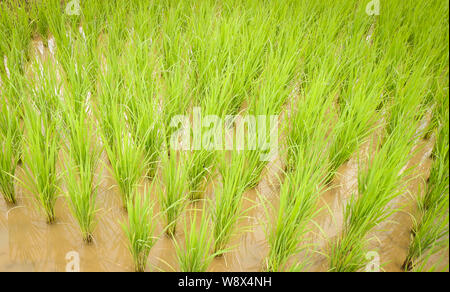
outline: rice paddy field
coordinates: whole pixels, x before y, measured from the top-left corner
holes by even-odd
[[[449,271],[449,2],[442,0],[386,1],[206,0],[198,1],[2,0],[0,8],[0,271],[72,271],[291,272],[308,271],[333,272],[381,271],[396,272]]]

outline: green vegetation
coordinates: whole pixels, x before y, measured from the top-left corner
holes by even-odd
[[[101,166],[106,166],[115,181],[128,221],[122,223],[137,271],[145,271],[150,251],[158,239],[153,237],[159,223],[153,210],[160,210],[163,231],[172,238],[181,271],[206,271],[218,260],[216,257],[239,248],[239,238],[259,226],[243,226],[260,216],[247,211],[261,207],[246,196],[262,190],[257,201],[262,201],[266,221],[261,223],[266,231],[267,254],[260,259],[262,271],[305,271],[319,253],[328,260],[328,271],[362,271],[367,263],[365,255],[374,231],[399,210],[392,208],[395,199],[418,200],[407,258],[404,259],[404,271],[437,270],[435,257],[448,247],[449,6],[446,0],[382,2],[379,15],[367,15],[367,4],[359,1],[239,1],[239,0],[169,1],[81,0],[78,13],[66,13],[68,1],[59,0],[0,1],[0,192],[8,205],[21,205],[17,182],[28,189],[49,223],[55,223],[57,210],[54,209],[59,193],[68,205],[86,243],[93,242],[98,210],[103,209],[97,197],[102,182]],[[433,163],[424,196],[404,192],[417,167],[410,162],[422,140],[437,138],[432,154]],[[317,246],[312,232],[328,232],[329,226],[321,226],[315,215],[343,218],[336,235]],[[182,126],[189,126],[190,132],[184,132],[191,148],[180,150],[173,145],[174,136],[187,128],[174,127],[182,117]],[[321,212],[322,203],[345,198],[343,215]],[[357,162],[357,169],[348,169],[357,178],[354,193],[336,193],[350,189],[341,170]],[[191,218],[188,214],[205,200],[203,210],[195,210]],[[267,186],[274,179],[272,171],[280,174],[277,183]],[[139,190],[150,182],[153,186],[142,193]],[[205,117],[213,115],[221,126]]]

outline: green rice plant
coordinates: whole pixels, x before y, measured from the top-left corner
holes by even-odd
[[[136,189],[136,194],[133,195],[134,200],[127,200],[128,219],[128,223],[121,223],[129,242],[129,247],[135,266],[135,270],[138,272],[144,272],[146,267],[148,257],[151,249],[156,242],[154,235],[156,225],[156,221],[154,219],[154,206],[150,199],[150,195],[146,188],[143,194],[140,194]]]
[[[306,87],[300,91],[300,97],[297,103],[293,109],[293,122],[285,127],[288,134],[287,145],[287,172],[295,171],[296,167],[304,167],[296,162],[302,154],[303,149],[308,145],[307,147],[313,149],[315,143],[319,143],[321,151],[326,151],[327,147],[323,147],[322,141],[327,137],[327,133],[331,127],[331,116],[329,113],[333,103],[333,98],[336,94],[334,90],[324,86],[321,84],[334,84],[334,74],[336,74],[337,64],[331,64],[328,71],[325,72],[323,69],[314,69],[314,73],[315,77],[311,83]],[[319,165],[313,165],[310,167],[320,168]],[[328,60],[324,62],[332,62]]]
[[[426,192],[424,196],[419,198],[418,202],[419,216],[414,222],[412,230],[412,238],[409,246],[408,255],[403,265],[404,269],[409,271],[415,269],[415,264],[427,253],[430,255],[438,251],[448,240],[448,223],[449,217],[448,213],[449,199],[449,176],[448,172],[449,166],[449,149],[448,140],[449,136],[448,125],[448,118],[439,133],[434,150],[434,161],[431,169]]]
[[[439,132],[432,154],[434,161],[431,168],[428,180],[428,187],[427,192],[420,204],[426,210],[435,206],[435,204],[443,200],[446,195],[448,196],[449,180],[449,175],[448,171],[449,163],[449,146],[448,141],[449,139],[448,108],[447,111],[442,117],[443,123]]]
[[[159,195],[159,199],[162,210],[166,217],[166,225],[165,229],[167,236],[174,237],[176,230],[177,221],[181,214],[186,204],[186,200],[189,196],[188,182],[187,161],[186,155],[182,152],[176,152],[171,149],[170,154],[168,153],[163,154],[162,163],[162,168],[163,170],[161,178],[161,188],[158,193]]]
[[[10,109],[10,107],[6,104],[5,100],[2,100],[0,106],[0,137],[1,141],[0,164],[0,190],[6,202],[10,204],[16,204],[16,195],[14,187],[14,178],[17,165],[21,155],[22,130],[19,124],[19,109],[15,108]]]
[[[119,188],[125,210],[127,207],[127,203],[129,200],[133,201],[133,196],[136,188],[141,181],[147,168],[145,159],[144,149],[143,145],[134,139],[131,134],[125,118],[124,111],[120,109],[118,104],[112,107],[112,110],[109,114],[111,118],[112,126],[111,124],[112,135],[111,137],[112,145],[106,143],[105,148],[111,164],[111,169]],[[105,140],[105,135],[103,134]]]
[[[408,255],[403,264],[403,268],[408,271],[413,270],[415,263],[421,259],[427,252],[430,254],[436,253],[442,247],[448,242],[448,233],[449,235],[448,224],[449,219],[448,210],[449,201],[447,190],[447,195],[443,196],[443,200],[436,202],[434,206],[426,210],[420,209],[422,216],[415,221],[412,230],[412,240],[409,247]]]
[[[211,220],[211,217],[208,211],[205,207],[206,202],[202,210],[193,210],[194,214],[190,216],[190,225],[187,221],[186,217],[183,225],[184,237],[184,241],[180,243],[175,242],[176,253],[180,267],[180,272],[206,272],[208,268],[215,256],[212,252],[213,242],[214,239],[209,228]],[[197,212],[202,212],[200,221],[197,220]]]
[[[145,102],[140,102],[140,115],[137,119],[137,123],[135,126],[134,138],[142,145],[147,168],[146,171],[146,177],[152,179],[155,177],[158,166],[158,162],[160,161],[160,153],[163,142],[163,132],[158,127],[160,118],[152,106]]]
[[[32,23],[28,17],[27,7],[16,1],[7,0],[0,3],[0,37],[3,41],[0,45],[0,57],[3,61],[6,56],[8,67],[10,73],[16,72],[21,75],[23,75],[25,70],[25,65],[29,59],[29,45],[31,41]],[[0,76],[3,81],[8,79],[6,68],[0,67]]]
[[[136,15],[135,23],[135,31],[131,33],[127,51],[125,57],[127,61],[124,67],[124,86],[127,90],[126,103],[129,115],[129,123],[134,137],[138,142],[143,144],[148,167],[146,174],[148,178],[152,179],[155,175],[160,157],[160,152],[164,139],[163,132],[158,126],[162,120],[161,114],[158,111],[158,96],[161,90],[159,83],[154,81],[160,69],[159,59],[155,52],[157,49],[157,42],[153,40],[156,30],[154,23],[149,20],[144,10]],[[155,28],[148,32],[147,30],[148,26]]]
[[[218,168],[221,178],[221,182],[222,186],[217,190],[215,196],[214,209],[212,217],[213,219],[214,252],[218,257],[221,253],[219,252],[226,250],[228,244],[235,231],[235,226],[239,219],[243,215],[242,206],[242,202],[243,194],[249,183],[242,180],[245,167],[245,155],[243,151],[232,151],[230,161],[227,161],[226,152],[222,152],[218,157]]]
[[[60,145],[56,121],[47,119],[45,114],[39,111],[30,104],[26,104],[24,112],[25,117],[24,122],[25,132],[23,157],[25,164],[24,169],[27,181],[25,185],[33,194],[37,200],[39,208],[45,213],[48,224],[55,222],[55,204],[59,191],[58,187],[59,177],[56,167]]]
[[[330,171],[330,181],[338,167],[348,160],[351,156],[366,139],[373,130],[376,129],[375,122],[379,119],[380,114],[377,110],[382,98],[382,80],[380,81],[378,77],[381,69],[375,69],[374,72],[358,72],[361,70],[353,70],[355,75],[351,77],[349,82],[353,86],[349,86],[340,98],[342,105],[342,110],[338,122],[334,125],[332,134],[333,138],[330,147],[330,159],[331,164]],[[371,71],[374,69],[363,69]],[[382,66],[378,63],[377,66]]]
[[[434,247],[424,256],[417,262],[414,265],[412,272],[449,272],[449,265],[447,259],[449,258],[445,254],[441,256],[436,260],[432,260],[431,257],[440,251],[444,251],[444,252],[449,250],[449,241],[447,240],[443,248],[441,246],[439,251]]]
[[[280,193],[280,206],[276,212],[274,221],[268,224],[266,231],[269,245],[269,253],[266,259],[266,269],[269,271],[281,271],[287,269],[287,262],[291,256],[296,254],[305,248],[301,243],[308,230],[307,225],[317,212],[317,203],[320,196],[325,190],[325,182],[327,178],[327,167],[326,158],[327,152],[321,151],[320,143],[324,146],[327,140],[322,136],[322,138],[318,135],[315,142],[310,145],[298,145],[296,160],[296,164],[303,167],[296,167],[294,171],[287,173],[284,181],[281,186]],[[271,218],[270,207],[265,205],[268,220]]]
[[[66,137],[68,137],[68,147],[65,158],[67,173],[66,177],[67,193],[70,209],[73,215],[78,222],[82,234],[83,240],[87,243],[91,243],[93,238],[92,234],[95,227],[95,215],[97,211],[95,206],[95,202],[97,194],[97,186],[94,181],[96,171],[99,161],[101,150],[92,140],[94,136],[93,126],[86,117],[84,110],[82,108],[82,112],[78,115],[73,112],[69,113],[66,124]]]
[[[95,115],[99,121],[103,140],[105,147],[114,147],[116,136],[117,119],[119,118],[126,122],[130,122],[127,117],[123,117],[126,113],[127,100],[130,93],[125,90],[124,85],[124,77],[122,73],[122,66],[123,66],[119,52],[109,52],[104,63],[101,59],[95,61],[99,62],[98,66],[102,69],[99,75],[99,84],[97,89],[98,95],[96,102],[97,106],[93,107]],[[119,110],[120,105],[123,109]]]
[[[88,244],[92,242],[93,238],[93,233],[95,226],[95,215],[97,211],[95,204],[97,193],[97,186],[93,181],[94,175],[88,167],[87,167],[68,162],[71,166],[68,170],[66,177],[67,195],[69,202],[69,206],[72,213],[79,225],[83,240]],[[70,158],[66,159],[70,161]]]
[[[403,120],[408,119],[413,115],[415,120],[420,120],[424,113],[423,106],[427,91],[429,87],[430,79],[425,74],[424,69],[418,64],[411,69],[412,70],[411,76],[405,74],[405,76],[399,80],[396,86],[396,92],[394,93],[395,99],[392,100],[392,105],[390,108],[390,118],[387,127],[387,134],[391,133],[396,128],[401,125]]]
[[[344,226],[341,236],[330,246],[329,270],[334,272],[345,271],[357,271],[364,267],[366,262],[364,250],[366,245],[366,235],[376,226],[388,218],[397,210],[388,209],[387,206],[390,201],[401,194],[404,190],[405,183],[403,181],[409,171],[404,169],[409,157],[415,141],[414,136],[415,131],[414,122],[410,120],[405,120],[402,125],[389,135],[379,151],[372,156],[368,156],[369,165],[365,168],[358,171],[358,195],[352,194],[351,200],[347,205],[344,214]]]
[[[214,163],[214,152],[202,149],[203,150],[194,150],[191,155],[188,170],[188,179],[190,195],[190,199],[195,201],[196,200],[201,199],[204,188],[206,184],[207,178],[213,171]]]
[[[46,214],[48,224],[55,222],[55,204],[59,191],[59,175],[56,167],[58,159],[60,147],[60,143],[59,122],[61,118],[61,108],[60,83],[58,80],[56,70],[53,69],[53,64],[51,60],[46,60],[42,62],[37,59],[32,64],[36,79],[32,81],[37,82],[32,90],[32,85],[29,84],[25,92],[29,97],[23,99],[24,113],[23,112],[24,134],[25,132],[24,142],[23,159],[25,163],[24,169],[26,176],[26,181],[22,181],[25,187],[29,189],[38,201],[38,207]]]

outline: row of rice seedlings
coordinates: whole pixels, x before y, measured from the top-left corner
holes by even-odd
[[[29,46],[31,39],[31,27],[28,21],[26,8],[18,3],[9,0],[0,2],[0,37],[2,41],[0,44],[0,57],[1,61],[0,70],[0,95],[2,99],[1,106],[2,117],[0,119],[2,143],[1,166],[0,175],[2,179],[2,193],[7,202],[12,203],[16,203],[16,198],[14,192],[14,177],[17,164],[22,161],[22,150],[23,130],[20,124],[23,115],[22,102],[26,85],[24,76],[25,72],[24,68],[29,58]]]
[[[278,153],[278,141],[280,132],[279,125],[279,115],[283,106],[294,91],[293,89],[297,81],[293,79],[298,76],[299,62],[297,49],[299,41],[296,37],[297,30],[284,27],[279,33],[279,38],[276,44],[269,43],[265,62],[261,74],[255,83],[254,93],[258,98],[249,98],[248,113],[255,118],[255,129],[247,123],[247,142],[253,143],[253,146],[248,144],[246,150],[247,161],[243,178],[249,188],[255,187],[258,183],[262,173],[268,161],[273,161]],[[287,18],[292,16],[283,14]],[[242,127],[240,124],[235,126]]]
[[[211,216],[206,206],[207,206],[206,202],[203,202],[203,209],[193,210],[189,218],[189,223],[186,217],[183,224],[184,241],[180,242],[174,241],[175,245],[176,253],[181,272],[206,272],[216,254],[212,252],[214,238],[209,228],[211,221]],[[200,222],[197,219],[197,212],[201,212]]]
[[[300,97],[295,107],[291,124],[286,126],[288,132],[287,147],[288,156],[287,167],[287,172],[295,172],[296,167],[304,167],[296,162],[301,155],[303,145],[308,145],[310,139],[319,134],[323,135],[322,131],[328,132],[331,127],[330,122],[331,117],[330,113],[333,103],[333,98],[336,94],[335,89],[322,86],[322,84],[334,84],[333,75],[336,71],[336,66],[330,66],[327,73],[319,69],[315,74],[315,78],[311,80],[310,84],[306,87],[300,89]],[[327,151],[327,147],[323,147],[321,151]],[[322,128],[322,124],[328,129]]]
[[[407,257],[403,265],[404,270],[414,270],[417,262],[419,262],[426,253],[431,254],[438,252],[443,246],[448,245],[448,223],[449,217],[448,213],[449,199],[449,176],[448,172],[449,166],[449,148],[448,141],[449,137],[448,122],[448,111],[446,119],[438,137],[434,150],[434,161],[431,170],[425,195],[418,199],[418,203],[419,215],[414,222],[412,229],[412,238],[409,248]]]
[[[177,221],[185,207],[187,198],[189,197],[188,180],[188,173],[187,171],[188,163],[185,152],[176,152],[171,149],[171,153],[164,153],[162,159],[162,169],[164,170],[161,174],[161,188],[158,193],[161,208],[166,217],[166,225],[165,230],[167,235],[171,237],[175,236]]]
[[[164,34],[163,47],[165,51],[165,67],[168,68],[178,66],[179,52],[175,51],[177,49],[167,50],[170,48],[168,40],[175,38],[180,42],[184,39],[189,40],[185,42],[189,49],[189,65],[191,69],[189,80],[191,84],[192,98],[196,106],[201,106],[202,115],[215,114],[221,114],[223,107],[218,103],[212,102],[219,99],[216,92],[221,89],[221,84],[218,79],[205,81],[202,76],[211,72],[212,67],[216,68],[217,58],[224,59],[223,55],[218,54],[219,42],[211,41],[211,38],[217,34],[219,30],[215,29],[211,32],[212,24],[215,20],[214,15],[214,6],[209,2],[205,1],[184,11],[181,3],[174,8],[170,8],[168,18],[171,22],[166,24],[163,28]],[[189,157],[188,178],[190,198],[194,200],[201,198],[209,174],[213,173],[214,160],[214,156],[211,151],[203,149],[194,149]],[[174,115],[184,113],[179,111],[182,107],[174,105],[175,112],[169,108],[165,110],[169,117]],[[186,19],[195,16],[196,23],[187,24]],[[201,37],[208,32],[214,34],[207,38]],[[177,22],[183,23],[183,33]],[[231,103],[228,99],[223,98],[221,100]],[[207,53],[208,57],[203,58]],[[202,121],[199,121],[201,127]],[[194,111],[193,115],[197,115]]]
[[[129,249],[132,255],[135,266],[135,270],[138,272],[144,272],[147,264],[147,260],[151,249],[156,242],[156,238],[154,236],[156,224],[154,217],[154,205],[150,199],[150,194],[147,187],[141,195],[135,188],[134,200],[127,200],[128,223],[121,223],[129,242]]]
[[[286,126],[288,159],[284,182],[281,185],[279,207],[275,210],[273,205],[266,203],[264,205],[269,223],[266,230],[269,247],[265,269],[269,271],[282,271],[289,270],[288,264],[292,256],[305,249],[304,241],[308,230],[308,225],[318,211],[317,203],[322,193],[326,190],[325,183],[328,179],[329,155],[328,144],[330,140],[328,133],[331,127],[331,111],[333,104],[333,99],[336,94],[335,86],[339,70],[339,65],[332,54],[325,49],[319,63],[314,57],[310,60],[304,59],[303,72],[309,72],[310,76],[302,82],[299,93],[299,99],[292,103],[292,111],[289,115],[289,122]],[[304,268],[307,264],[294,264],[292,270]],[[302,42],[306,49],[310,48],[310,39]],[[328,33],[322,37],[327,38]],[[318,47],[319,52],[323,49]],[[313,55],[319,54],[314,52]]]
[[[317,199],[324,190],[324,174],[326,170],[326,163],[318,171],[311,167],[297,168],[297,170],[287,175],[280,189],[280,204],[273,223],[270,223],[270,227],[267,231],[268,235],[269,251],[266,260],[266,269],[269,271],[282,271],[288,268],[287,264],[290,257],[302,251],[305,247],[300,244],[308,230],[307,225],[317,212]],[[325,155],[305,150],[305,155],[298,161],[305,163],[320,163]],[[267,208],[267,217],[270,218],[270,212]]]
[[[314,125],[316,118],[307,120],[301,114],[302,110],[297,110],[292,121],[292,128],[288,135],[289,147],[296,147],[290,150],[291,155],[291,166],[281,186],[279,207],[276,211],[273,206],[265,202],[264,206],[269,224],[266,230],[269,246],[269,252],[266,259],[266,270],[271,271],[281,271],[289,269],[287,265],[290,258],[304,249],[305,247],[302,243],[308,230],[307,226],[317,211],[317,203],[320,196],[325,190],[325,183],[327,179],[327,172],[329,165],[327,161],[328,154],[326,146],[328,142],[326,135],[330,124],[325,111],[321,112],[322,117],[316,117],[323,122]],[[315,126],[315,132],[304,133],[303,129]],[[307,104],[300,103],[299,109]],[[273,213],[275,217],[272,222]]]
[[[389,202],[404,192],[404,180],[409,171],[404,168],[410,156],[414,141],[415,126],[414,118],[404,121],[389,136],[376,154],[369,154],[367,168],[358,170],[358,194],[353,194],[344,212],[344,227],[341,235],[331,244],[329,258],[329,271],[337,272],[346,271],[358,271],[364,267],[367,261],[364,251],[367,245],[367,236],[370,231],[397,210],[387,208]]]
[[[200,103],[202,110],[202,114],[213,114],[223,116],[228,113],[236,113],[247,95],[251,93],[252,82],[261,70],[261,63],[266,41],[269,36],[267,29],[268,24],[261,25],[261,14],[250,23],[246,24],[235,21],[237,15],[242,19],[245,12],[240,4],[233,13],[226,8],[221,17],[217,18],[213,11],[218,7],[211,7],[209,2],[191,12],[196,14],[199,10],[203,12],[199,17],[199,25],[192,28],[188,27],[189,39],[192,39],[192,58],[195,72],[194,78],[196,94],[193,100]],[[192,167],[189,172],[191,193],[193,199],[200,199],[204,182],[214,167],[214,156],[210,151],[204,150],[195,150],[192,154]],[[250,34],[250,29],[257,27],[256,33]],[[222,41],[225,37],[229,41]],[[236,44],[240,43],[239,50]],[[204,35],[209,37],[199,38]],[[237,33],[229,33],[233,30]],[[242,38],[244,42],[238,41]]]
[[[227,70],[228,48],[230,41],[223,41],[224,37],[228,39],[230,35],[224,33],[224,29],[220,29],[221,25],[221,17],[216,17],[216,13],[217,6],[209,2],[200,2],[198,7],[192,7],[191,14],[195,14],[197,20],[196,25],[188,28],[189,30],[188,38],[191,45],[191,56],[194,73],[191,81],[195,83],[193,98],[195,105],[200,107],[202,116],[211,115],[215,115],[222,117],[231,107],[233,102],[230,95],[231,74],[221,72]],[[212,129],[202,129],[200,137],[193,137],[192,142],[199,138],[202,144],[202,148],[192,150],[190,158],[190,165],[188,173],[189,187],[192,200],[197,200],[201,198],[205,187],[209,178],[213,175],[216,165],[215,153],[206,146],[202,140],[206,132]],[[194,110],[192,122],[196,124],[197,114]],[[203,122],[199,121],[201,127]],[[193,124],[194,127],[198,126]]]
[[[402,124],[403,120],[408,118],[411,114],[415,113],[415,119],[418,120],[422,118],[423,111],[421,110],[421,106],[424,102],[426,95],[430,88],[430,78],[426,74],[426,69],[420,69],[422,68],[426,68],[424,64],[418,64],[412,66],[411,70],[413,70],[410,76],[409,75],[398,80],[396,87],[393,104],[390,108],[390,115],[389,122],[387,126],[387,134],[391,133],[395,128]],[[416,96],[418,98],[412,98]]]

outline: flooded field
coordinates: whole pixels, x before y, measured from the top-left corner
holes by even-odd
[[[326,1],[269,3],[262,1],[243,3],[233,0],[169,3],[81,1],[81,14],[64,13],[64,1],[32,1],[22,6],[12,1],[0,2],[0,58],[0,140],[0,272],[58,271],[107,272],[150,271],[154,272],[193,271],[229,272],[326,271],[448,271],[449,260],[448,209],[449,154],[448,81],[448,4],[438,0],[425,4],[386,3],[385,14],[371,15],[360,5],[346,0],[331,9]],[[428,16],[433,12],[442,16],[440,21]]]

